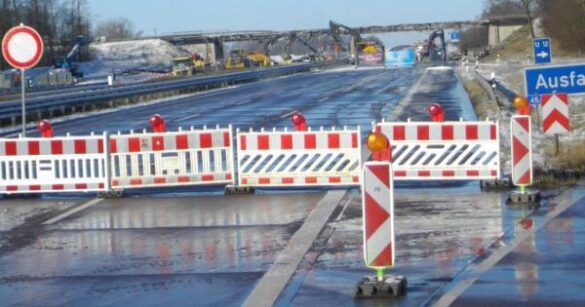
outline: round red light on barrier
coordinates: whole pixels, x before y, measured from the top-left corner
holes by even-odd
[[[165,132],[165,122],[162,116],[158,114],[154,114],[150,119],[149,122],[151,127],[154,132],[160,133]]]
[[[306,131],[307,125],[305,117],[299,112],[297,112],[291,117],[291,121],[295,127],[295,130],[298,131]]]
[[[429,113],[433,122],[443,122],[444,120],[444,110],[441,105],[437,103],[432,103],[434,104],[429,105],[428,110]]]
[[[42,137],[53,137],[53,128],[51,124],[48,120],[42,120],[37,123],[37,129],[41,134]]]

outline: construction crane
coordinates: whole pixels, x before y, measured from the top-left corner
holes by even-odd
[[[79,78],[83,77],[83,72],[79,71],[77,62],[75,60],[79,60],[80,49],[85,43],[85,38],[82,36],[78,36],[75,41],[74,45],[67,55],[63,58],[59,59],[55,62],[55,68],[59,69],[60,68],[65,69],[69,71],[73,77],[79,77]]]
[[[446,62],[447,58],[446,46],[445,39],[444,30],[440,29],[432,32],[429,37],[427,44],[427,48],[429,57],[430,57],[431,61],[439,61]],[[437,47],[435,44],[435,39],[440,38],[440,46]]]

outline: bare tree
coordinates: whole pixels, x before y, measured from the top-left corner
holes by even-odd
[[[120,18],[111,19],[104,21],[97,25],[95,32],[96,36],[105,36],[109,40],[119,40],[123,39],[134,38],[141,35],[140,33],[135,31],[133,23],[129,19],[122,17],[118,17]]]
[[[525,13],[528,19],[529,26],[533,40],[536,38],[533,22],[532,9],[535,5],[535,1],[533,0],[519,0],[521,1],[524,8]]]
[[[545,31],[554,41],[559,43],[569,51],[585,52],[585,0],[538,0],[539,15],[541,19],[541,23]]]

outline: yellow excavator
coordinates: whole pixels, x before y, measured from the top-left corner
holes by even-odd
[[[173,68],[172,72],[174,76],[190,76],[195,74],[199,72],[203,72],[206,67],[206,63],[204,59],[199,55],[197,53],[193,53],[189,58],[188,56],[173,58]]]
[[[268,56],[262,53],[257,52],[253,52],[245,56],[243,50],[233,50],[230,52],[230,56],[226,62],[225,67],[227,69],[240,69],[252,67],[263,67],[270,66],[272,62]]]

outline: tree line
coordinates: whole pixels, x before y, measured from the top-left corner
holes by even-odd
[[[484,4],[484,8],[479,19],[485,19],[511,17],[516,17],[520,16],[525,17],[529,20],[529,27],[532,38],[536,37],[533,21],[537,20],[545,35],[553,39],[554,43],[560,45],[563,49],[573,52],[585,52],[585,0],[485,0]],[[463,50],[472,49],[478,49],[487,47],[487,40],[488,34],[486,28],[476,27],[463,32],[461,38],[461,47]]]
[[[40,65],[53,65],[66,55],[74,44],[78,36],[83,36],[86,41],[90,41],[94,37],[106,36],[110,39],[120,39],[132,37],[140,34],[134,31],[132,23],[124,18],[119,18],[103,21],[95,25],[92,22],[87,0],[0,0],[0,36],[13,27],[23,23],[34,28],[43,36],[45,47],[44,55]],[[10,68],[3,58],[0,62],[0,70]],[[81,57],[85,59],[89,57],[86,47],[81,51]]]

